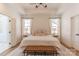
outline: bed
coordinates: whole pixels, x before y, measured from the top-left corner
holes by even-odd
[[[24,37],[20,45],[22,47],[24,47],[30,45],[40,45],[51,46],[55,46],[59,48],[60,47],[60,43],[58,39],[50,35],[46,35],[48,36],[34,36]]]
[[[62,45],[59,40],[51,35],[47,35],[45,36],[34,36],[24,37],[22,41],[21,42],[19,47],[21,48],[25,48],[30,45],[34,45],[33,46],[35,45],[40,46],[38,45],[43,46],[41,45],[46,46],[53,46],[57,47],[57,49],[58,53],[62,56],[63,56],[67,55],[65,56],[69,55],[67,56],[76,55],[74,54],[69,50]]]
[[[59,40],[51,35],[48,35],[44,36],[34,36],[24,37],[20,45],[21,47],[25,47],[25,48],[29,46],[29,47],[32,46],[32,47],[35,46],[39,47],[40,45],[40,47],[45,46],[43,47],[47,46],[50,47],[50,46],[54,47],[53,46],[57,48],[58,49],[60,49],[60,44]],[[35,48],[34,47],[34,49],[35,49]]]

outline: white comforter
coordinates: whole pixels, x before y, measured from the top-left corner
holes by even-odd
[[[58,39],[54,37],[53,37],[50,35],[46,36],[31,36],[23,38],[23,39],[20,45],[21,47],[31,45],[40,45],[53,46],[60,47],[60,43]]]

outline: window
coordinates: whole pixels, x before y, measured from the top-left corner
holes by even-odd
[[[28,33],[29,35],[31,32],[31,19],[24,19],[24,32]]]
[[[51,19],[51,33],[55,35],[56,34],[58,34],[59,26],[59,18],[53,18],[55,19]]]

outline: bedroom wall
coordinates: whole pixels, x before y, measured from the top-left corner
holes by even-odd
[[[19,15],[16,15],[15,19],[14,17],[12,21],[13,26],[12,24],[13,30],[12,28],[13,33],[11,43],[12,46],[14,46],[18,43],[21,42],[22,38],[21,40],[22,36],[21,38],[21,19]]]
[[[48,31],[49,34],[50,32],[50,23],[49,16],[47,15],[40,14],[38,15],[34,15],[34,17],[32,21],[32,33],[35,33],[33,32],[43,30]]]
[[[14,47],[17,43],[21,42],[22,38],[21,40],[22,36],[21,38],[21,17],[18,11],[17,12],[17,8],[12,4],[10,5],[8,4],[9,9],[12,11],[12,18],[13,22],[12,23],[14,28],[13,32],[16,32],[12,35],[14,35],[13,38],[15,38],[11,40],[12,47],[13,45]],[[14,27],[14,25],[15,25],[15,26]]]
[[[61,39],[64,44],[70,47],[73,47],[72,43],[73,44],[76,44],[71,42],[75,41],[71,39],[71,17],[78,15],[79,15],[79,4],[68,4],[64,6],[65,8],[61,18],[62,21],[61,26],[61,32],[62,30],[61,35]],[[78,51],[78,46],[75,46],[74,49],[75,47]],[[79,42],[78,40],[77,42]]]
[[[13,30],[12,34],[12,38],[10,42],[12,46],[16,45],[17,43],[21,41],[21,22],[20,15],[13,10],[12,7],[7,4],[1,4],[0,2],[0,13],[4,14],[10,17],[12,21],[12,25],[13,27],[12,32]],[[15,23],[15,27],[14,25]]]
[[[62,30],[61,28],[62,33],[61,31],[61,38],[62,36],[61,40],[63,43],[69,47],[71,47],[71,42],[72,44],[71,39],[71,21],[70,17],[66,14],[63,14],[61,19],[62,23],[61,22],[62,25],[61,26]]]

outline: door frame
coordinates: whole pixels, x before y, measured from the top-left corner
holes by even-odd
[[[79,16],[79,15],[74,15],[76,16],[72,16],[71,19],[71,38],[72,44],[72,48],[74,48],[74,44],[73,37],[73,22],[75,21],[73,21],[75,17]]]
[[[1,12],[0,14],[1,14],[9,18],[8,21],[9,25],[8,23],[9,27],[9,31],[8,34],[10,34],[9,44],[8,42],[9,46],[12,39],[12,34],[11,30],[12,32],[11,25],[12,27],[11,22],[12,19],[11,16],[10,16],[6,14]]]
[[[61,16],[57,16],[59,17],[56,17],[52,18],[54,17],[48,19],[54,19],[58,18],[59,20],[59,26],[58,24],[59,28],[58,32],[59,30],[59,37],[58,38],[60,42],[61,40],[61,34],[62,36],[61,31],[62,31],[61,28],[62,30],[61,25],[62,25],[61,22],[62,24]],[[51,21],[50,23],[50,29],[51,27]],[[50,34],[51,34],[51,33],[50,32]]]
[[[72,49],[74,44],[73,39],[73,33],[72,35],[73,31],[72,28],[73,30],[73,22],[74,18],[73,20],[74,17],[71,17],[71,41]]]

